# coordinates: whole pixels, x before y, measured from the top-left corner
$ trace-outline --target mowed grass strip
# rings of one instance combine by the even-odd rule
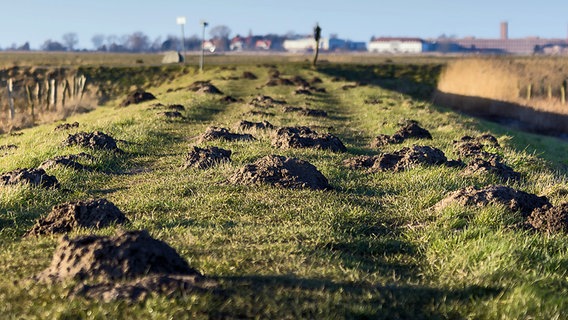
[[[245,65],[211,69],[200,75],[195,71],[151,90],[159,100],[119,109],[120,98],[83,115],[67,118],[69,122],[78,121],[81,127],[68,132],[53,132],[53,124],[24,130],[22,136],[1,136],[0,143],[20,146],[0,158],[1,173],[21,167],[34,167],[50,157],[86,151],[95,157],[93,172],[78,172],[66,167],[47,170],[61,182],[61,190],[47,190],[26,186],[4,186],[0,188],[0,312],[10,318],[428,318],[557,318],[568,310],[561,297],[566,290],[566,235],[549,236],[513,227],[523,218],[501,206],[478,208],[451,206],[438,211],[431,208],[449,192],[471,185],[482,186],[503,182],[491,174],[465,175],[457,168],[419,166],[402,172],[368,172],[346,168],[341,163],[349,157],[395,151],[416,144],[440,148],[448,158],[458,158],[452,143],[465,135],[494,134],[502,146],[496,151],[516,170],[523,174],[520,182],[504,182],[525,191],[548,196],[555,205],[568,199],[564,166],[568,145],[560,140],[526,134],[456,114],[398,92],[385,90],[371,83],[345,90],[341,87],[352,83],[311,69],[300,63],[276,64],[283,78],[299,75],[307,79],[320,77],[327,92],[306,96],[293,94],[295,86],[266,87],[271,66]],[[117,205],[131,221],[125,229],[148,229],[151,235],[170,244],[197,270],[220,283],[217,291],[185,294],[170,298],[153,296],[141,303],[91,301],[81,298],[67,299],[74,281],[58,285],[37,284],[30,278],[48,266],[59,236],[21,239],[37,218],[45,216],[54,204],[93,197],[105,197]],[[271,153],[308,160],[329,179],[333,191],[291,190],[265,185],[244,186],[227,184],[227,179],[241,167]],[[239,120],[268,121],[277,126],[307,125],[338,136],[346,145],[348,153],[306,149],[277,149],[271,145],[271,132],[253,129],[254,141],[212,141],[200,143],[198,137],[209,126],[221,126],[239,132],[234,126]],[[68,133],[100,130],[113,136],[125,154],[61,146]],[[203,170],[181,168],[192,145],[217,147],[232,150],[232,162]],[[394,133],[404,119],[416,120],[432,134],[433,140],[408,140],[400,144],[374,148],[368,146],[375,135]],[[254,108],[247,103],[259,93],[287,101],[287,105],[325,110],[330,117],[318,118],[283,112],[280,106],[260,110],[272,115],[249,115]],[[200,95],[183,89],[198,80],[211,80],[225,95]],[[160,115],[155,103],[184,105],[183,119],[169,119]],[[110,227],[100,230],[75,230],[70,236],[92,234],[111,235],[120,228]],[[245,71],[256,73],[258,80],[229,80]],[[219,100],[227,94],[243,101],[228,104]],[[381,99],[379,104],[368,103],[369,99]]]

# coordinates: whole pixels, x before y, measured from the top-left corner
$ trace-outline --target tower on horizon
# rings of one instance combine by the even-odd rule
[[[500,39],[503,40],[507,40],[508,38],[508,22],[506,21],[502,21],[500,27]]]

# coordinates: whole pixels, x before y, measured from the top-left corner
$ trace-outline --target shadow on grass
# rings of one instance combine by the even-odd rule
[[[471,304],[477,301],[489,299],[499,294],[503,290],[495,287],[484,287],[474,285],[459,289],[434,288],[418,285],[372,285],[364,283],[346,282],[337,282],[325,279],[302,278],[291,275],[281,276],[250,276],[217,277],[225,289],[223,296],[227,298],[218,309],[212,310],[210,316],[243,317],[301,318],[342,318],[411,319],[460,318],[464,316],[452,311],[445,311],[439,307],[451,304]]]

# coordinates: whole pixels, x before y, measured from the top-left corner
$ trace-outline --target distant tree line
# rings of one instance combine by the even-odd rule
[[[173,35],[168,35],[166,38],[158,37],[152,41],[144,32],[136,32],[119,36],[115,35],[96,34],[90,38],[94,51],[107,52],[130,52],[134,53],[145,52],[178,51],[182,49],[180,37]],[[75,32],[64,33],[60,40],[47,39],[39,48],[42,51],[87,51],[87,49],[78,48],[79,38]],[[230,50],[231,38],[231,29],[224,25],[219,25],[208,29],[209,39],[215,46],[217,51],[223,51]],[[284,35],[269,34],[264,36],[253,36],[249,33],[249,38],[255,41],[260,38],[272,41],[274,48],[279,49],[280,45],[285,39],[290,37],[290,34]],[[202,41],[201,37],[197,35],[193,35],[184,38],[184,48],[190,51],[201,49]],[[21,45],[13,44],[3,50],[18,51],[31,51],[29,41]]]

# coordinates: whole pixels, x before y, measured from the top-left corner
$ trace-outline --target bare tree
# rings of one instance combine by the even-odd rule
[[[141,52],[149,50],[150,44],[148,36],[141,32],[136,32],[128,36],[126,43],[126,47],[131,51],[136,52]]]
[[[62,44],[56,41],[52,41],[51,39],[47,39],[41,46],[41,49],[44,51],[65,51],[66,49],[66,47]]]
[[[100,48],[103,46],[105,40],[105,36],[102,34],[95,34],[91,39],[92,44],[93,42],[94,49],[98,50]]]
[[[70,32],[63,35],[62,40],[63,38],[63,42],[66,46],[68,50],[73,51],[78,43],[79,42],[78,35],[75,33]]]

